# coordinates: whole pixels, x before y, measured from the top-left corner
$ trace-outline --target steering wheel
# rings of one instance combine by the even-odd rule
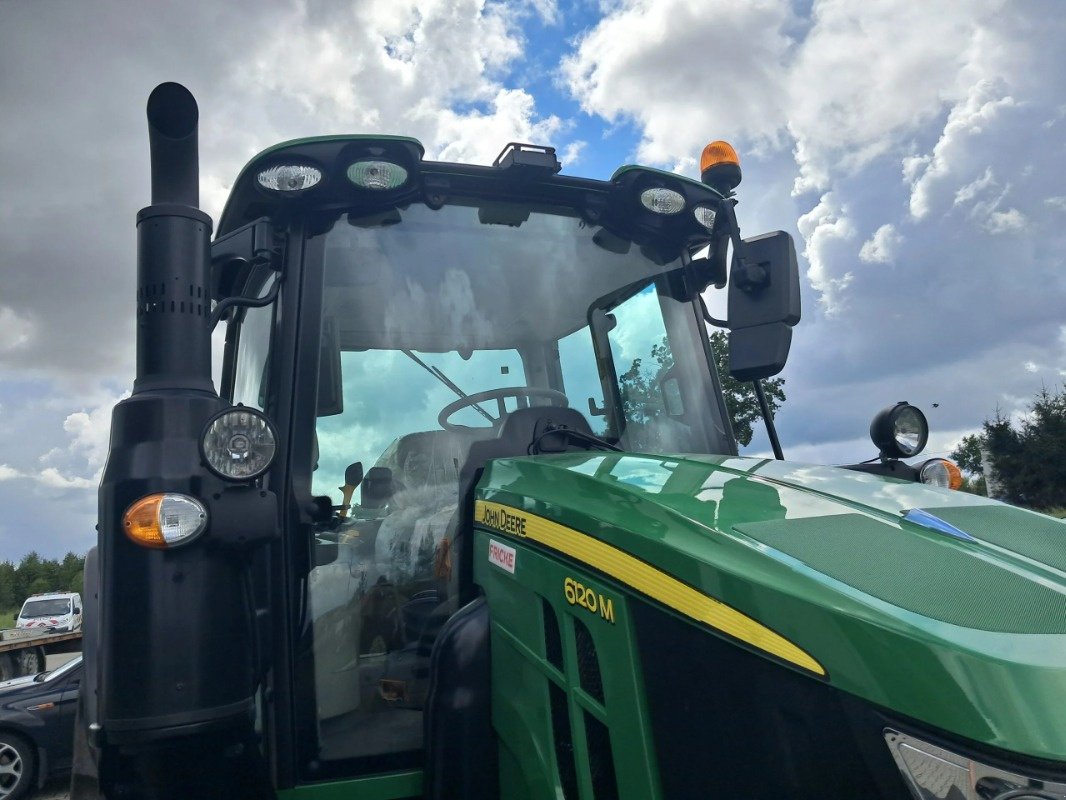
[[[498,416],[492,419],[492,429],[497,430],[508,413],[503,400],[510,397],[545,398],[558,402],[562,407],[569,407],[569,400],[565,393],[552,389],[527,386],[516,386],[491,389],[461,397],[445,406],[438,415],[438,422],[444,430],[456,432],[465,432],[479,429],[472,426],[459,425],[449,421],[450,417],[461,410],[489,400],[496,400]]]

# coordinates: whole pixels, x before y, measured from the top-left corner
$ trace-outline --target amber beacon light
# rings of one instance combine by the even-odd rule
[[[724,194],[733,190],[741,181],[742,177],[738,154],[732,145],[724,141],[717,140],[708,144],[703,150],[700,161],[701,178],[704,183],[711,186]]]

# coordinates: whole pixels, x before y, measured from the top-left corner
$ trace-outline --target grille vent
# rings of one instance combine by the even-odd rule
[[[618,800],[618,791],[611,750],[609,731],[605,725],[586,711],[584,717],[589,759],[590,774],[595,800]]]
[[[188,314],[199,317],[206,316],[209,309],[206,300],[206,292],[203,287],[190,284],[187,285],[187,292],[168,292],[166,283],[154,283],[141,286],[137,291],[137,302],[138,316],[163,313],[174,314]]]
[[[582,689],[587,692],[602,704],[604,700],[601,673],[594,641],[587,627],[579,620],[575,618],[574,623],[580,683]]]
[[[550,698],[551,716],[556,757],[564,800],[578,800],[577,780],[567,696],[565,692],[553,682],[549,680],[548,685]]]
[[[563,667],[562,660],[562,647],[559,623],[554,610],[548,602],[542,599],[545,643],[545,656],[551,665],[562,671]]]

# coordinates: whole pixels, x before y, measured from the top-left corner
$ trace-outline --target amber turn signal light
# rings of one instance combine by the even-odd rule
[[[922,483],[943,488],[958,490],[962,485],[963,480],[960,468],[950,460],[939,458],[935,458],[927,461],[921,465],[919,476]]]
[[[156,549],[166,549],[185,544],[195,539],[207,528],[207,510],[197,499],[182,494],[166,493],[149,495],[131,504],[124,513],[122,522],[125,533],[135,544]]]

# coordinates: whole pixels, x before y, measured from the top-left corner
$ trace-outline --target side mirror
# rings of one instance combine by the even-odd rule
[[[789,352],[793,327],[801,318],[798,262],[792,237],[786,232],[778,231],[746,239],[744,265],[740,265],[735,255],[729,283],[728,308],[730,373],[738,380],[751,381],[776,375],[784,368]]]
[[[355,490],[363,480],[364,475],[362,462],[354,462],[347,467],[344,475],[345,485],[340,488],[342,495],[342,501],[339,513],[340,518],[347,518],[351,503],[352,496]]]
[[[81,607],[74,607],[73,612],[76,615],[83,613]]]

